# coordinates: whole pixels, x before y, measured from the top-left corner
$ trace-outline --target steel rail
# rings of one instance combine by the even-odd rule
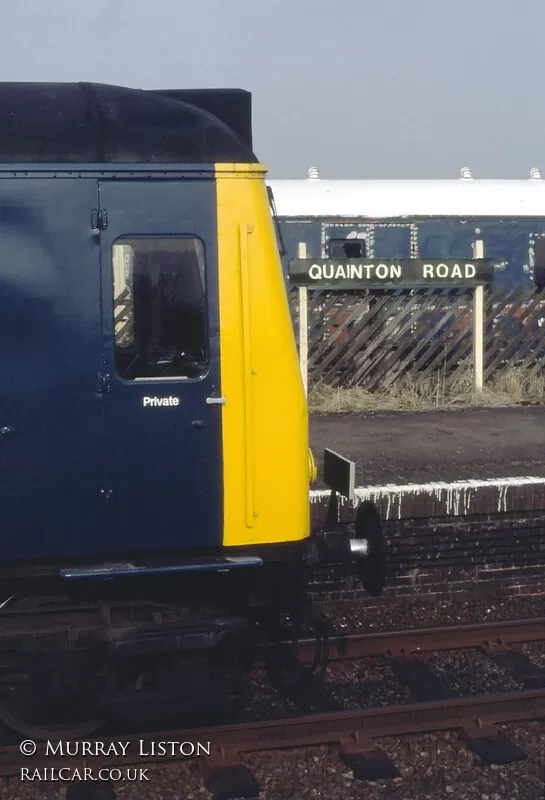
[[[494,725],[545,718],[545,690],[513,692],[497,695],[468,697],[429,702],[287,718],[275,721],[249,722],[235,725],[173,730],[157,733],[110,737],[89,741],[92,752],[96,743],[102,744],[121,741],[128,744],[125,754],[63,756],[47,751],[47,743],[39,743],[36,755],[24,757],[17,746],[0,748],[0,777],[19,775],[21,767],[35,769],[67,767],[73,769],[110,767],[136,764],[149,766],[176,760],[176,753],[154,758],[151,754],[153,746],[156,751],[160,743],[186,743],[186,749],[207,743],[211,743],[212,759],[229,763],[230,757],[242,753],[327,744],[337,744],[353,752],[360,742],[363,750],[374,738],[454,730],[469,731],[478,736],[479,728],[485,733]]]
[[[329,660],[344,660],[393,655],[407,655],[413,653],[419,653],[481,647],[491,650],[514,644],[545,640],[545,618],[499,621],[462,625],[434,627],[348,635],[331,635],[329,642]],[[308,663],[313,659],[316,646],[314,640],[305,639],[298,642],[297,647],[301,662]],[[263,648],[263,656],[271,646],[268,645]]]

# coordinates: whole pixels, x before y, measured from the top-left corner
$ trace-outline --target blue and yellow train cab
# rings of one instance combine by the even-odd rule
[[[1,456],[2,514],[0,557],[5,575],[11,565],[37,564],[70,578],[259,565],[266,556],[285,558],[309,533],[309,464],[306,405],[262,165],[252,152],[250,95],[242,91],[146,91],[91,84],[5,84],[0,84],[0,196]]]

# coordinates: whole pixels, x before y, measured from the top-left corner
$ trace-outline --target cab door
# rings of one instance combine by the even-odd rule
[[[100,240],[106,369],[105,405],[108,463],[109,551],[119,553],[209,548],[221,545],[222,473],[219,314],[218,310],[215,183],[210,180],[120,180],[100,182]]]

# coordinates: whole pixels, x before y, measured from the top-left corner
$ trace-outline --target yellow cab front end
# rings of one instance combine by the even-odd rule
[[[308,444],[308,414],[287,295],[265,181],[266,168],[258,164],[217,164],[215,170],[217,194],[218,272],[221,345],[221,386],[226,401],[222,409],[223,481],[223,547],[230,548],[296,543],[309,537],[309,483],[317,474]]]

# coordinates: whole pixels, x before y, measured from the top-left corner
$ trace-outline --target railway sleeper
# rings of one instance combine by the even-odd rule
[[[521,748],[492,725],[475,724],[466,727],[459,732],[459,737],[465,744],[467,748],[478,756],[482,766],[507,764],[527,759],[527,754]]]
[[[93,785],[86,783],[79,784],[73,783],[69,783],[65,800],[115,800],[116,796],[114,786],[110,782],[106,782],[99,785]]]
[[[429,664],[412,657],[402,656],[395,656],[389,661],[395,679],[398,683],[407,687],[415,698],[420,702],[456,698],[459,694],[446,681],[437,674]]]
[[[267,675],[269,682],[299,709],[308,713],[316,713],[341,710],[343,706],[330,692],[321,677],[314,674],[308,667],[300,663],[293,648],[285,645],[267,659]]]
[[[460,695],[445,680],[438,676],[430,665],[417,659],[404,656],[394,656],[390,662],[395,679],[401,684],[407,686],[415,698],[420,702],[454,699]],[[478,756],[482,765],[499,764],[506,764],[525,759],[527,755],[521,748],[491,725],[483,725],[478,722],[466,726],[459,732],[459,736],[469,750]],[[521,653],[503,653],[492,650],[488,654],[495,660],[502,655],[513,658],[513,664],[517,664],[517,658],[519,654],[524,662],[525,656]],[[540,685],[529,685],[524,688],[540,688]],[[510,662],[508,657],[505,663],[507,667]],[[535,666],[528,661],[529,667]]]
[[[358,734],[354,734],[351,738],[341,742],[339,757],[343,763],[351,769],[355,778],[364,781],[375,781],[381,779],[390,779],[399,777],[400,773],[390,757],[370,739],[363,738]]]
[[[250,798],[257,800],[260,793],[260,786],[251,770],[242,763],[238,751],[222,749],[215,752],[211,759],[202,763],[201,769],[205,785],[212,794],[212,800],[236,800]]]
[[[484,647],[482,649],[486,656],[499,666],[503,670],[509,674],[517,681],[523,685],[525,689],[532,689],[545,688],[545,669],[531,661],[522,651],[506,649],[488,649]]]

